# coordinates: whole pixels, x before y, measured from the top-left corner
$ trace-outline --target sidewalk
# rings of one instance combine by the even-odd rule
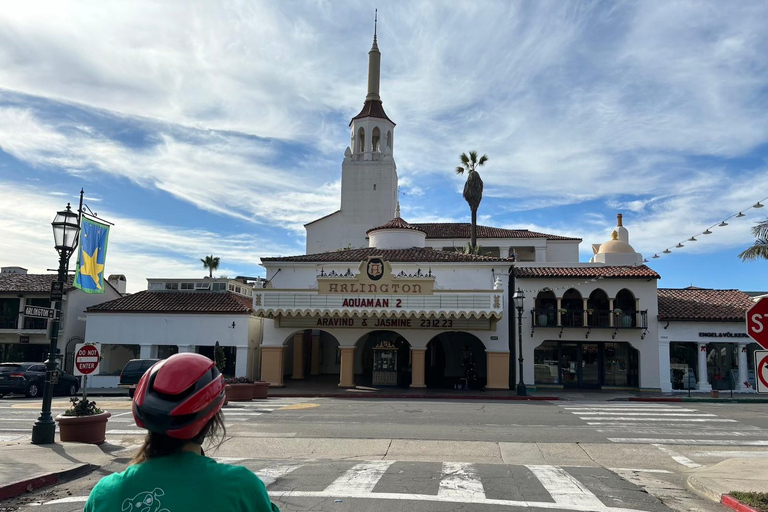
[[[723,504],[734,510],[753,510],[749,508],[738,508],[739,503],[727,494],[735,491],[750,492],[766,492],[768,488],[768,457],[744,459],[745,458],[729,459],[705,468],[699,469],[688,478],[688,486],[697,493],[712,500]]]
[[[55,484],[59,479],[84,473],[110,462],[110,458],[98,446],[76,443],[57,443],[53,445],[33,445],[26,440],[17,443],[0,445],[0,501],[38,488]]]

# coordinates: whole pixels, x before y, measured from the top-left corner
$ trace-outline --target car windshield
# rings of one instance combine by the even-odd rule
[[[0,363],[0,371],[8,371],[17,369],[21,367],[21,365],[20,364],[12,363]]]

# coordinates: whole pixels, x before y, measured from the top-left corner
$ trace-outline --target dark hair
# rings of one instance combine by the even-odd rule
[[[150,459],[171,455],[176,453],[189,443],[194,443],[202,445],[205,439],[210,439],[217,449],[223,443],[226,433],[226,429],[223,420],[222,412],[220,410],[206,425],[198,435],[192,439],[179,439],[155,432],[148,432],[143,443],[129,464],[136,464],[144,462]]]

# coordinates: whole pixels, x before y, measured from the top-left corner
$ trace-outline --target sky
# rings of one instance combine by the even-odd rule
[[[220,275],[265,275],[259,257],[304,254],[305,223],[339,209],[341,164],[349,140],[348,123],[364,104],[374,8],[378,7],[378,45],[382,54],[381,95],[388,116],[396,122],[394,155],[399,176],[402,217],[410,222],[469,222],[470,211],[461,194],[464,179],[454,173],[460,153],[474,149],[490,158],[480,173],[486,185],[477,220],[481,224],[581,237],[581,261],[589,261],[592,244],[606,242],[621,212],[632,244],[662,276],[659,287],[699,287],[768,290],[768,261],[744,263],[736,256],[755,241],[749,229],[768,214],[751,206],[768,196],[768,6],[764,1],[717,2],[405,1],[348,1],[126,2],[13,2],[0,11],[0,266],[18,265],[40,273],[57,265],[50,224],[57,210],[77,201],[81,187],[91,210],[113,223],[106,272],[126,274],[130,292],[146,289],[146,277],[200,277],[207,274],[199,259],[211,254],[221,257]],[[728,218],[728,225],[684,242]]]

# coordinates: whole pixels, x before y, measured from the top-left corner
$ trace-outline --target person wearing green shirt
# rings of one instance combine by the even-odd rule
[[[126,471],[107,476],[100,480],[91,492],[85,506],[85,512],[206,512],[216,511],[239,512],[279,512],[278,507],[271,503],[264,484],[254,473],[244,467],[218,463],[204,454],[202,445],[205,440],[221,440],[225,432],[221,410],[225,396],[223,379],[211,360],[201,355],[190,353],[174,355],[157,363],[145,373],[137,386],[132,405],[136,425],[149,430],[146,439]]]

